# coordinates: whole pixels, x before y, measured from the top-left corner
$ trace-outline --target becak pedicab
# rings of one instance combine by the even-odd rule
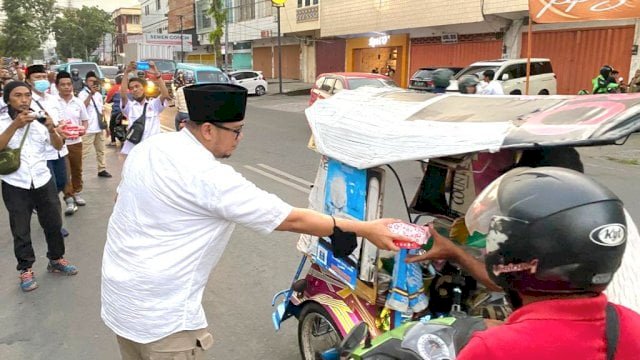
[[[519,165],[540,166],[551,158],[554,165],[576,166],[580,159],[573,147],[622,144],[634,132],[640,130],[640,94],[584,96],[525,96],[433,95],[400,90],[362,88],[354,91],[344,91],[307,109],[306,114],[313,136],[312,146],[322,158],[309,199],[311,208],[336,216],[367,220],[383,217],[387,175],[392,174],[400,186],[407,216],[399,226],[410,231],[412,224],[423,225],[434,221],[436,231],[453,239],[468,252],[481,259],[485,245],[483,234],[468,232],[463,216],[483,188],[507,171]],[[430,239],[410,244],[396,254],[378,250],[365,239],[358,239],[352,244],[333,244],[331,239],[302,236],[297,245],[303,256],[290,287],[274,296],[273,306],[281,295],[285,297],[272,316],[277,330],[282,322],[292,316],[298,319],[298,342],[303,360],[336,358],[345,349],[353,359],[382,358],[422,359],[453,358],[473,329],[482,326],[482,319],[504,320],[512,310],[503,293],[491,291],[478,283],[455,264],[443,261],[407,265],[404,260],[407,256],[430,249]],[[427,162],[411,202],[407,197],[401,176],[392,165],[409,161]],[[355,349],[363,338],[368,339],[362,347]],[[340,344],[352,329],[351,337]]]

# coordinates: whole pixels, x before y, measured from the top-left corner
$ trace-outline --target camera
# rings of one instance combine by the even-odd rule
[[[33,112],[30,114],[36,117],[34,118],[39,122],[43,124],[46,122],[46,114],[44,111],[40,110],[41,111]]]

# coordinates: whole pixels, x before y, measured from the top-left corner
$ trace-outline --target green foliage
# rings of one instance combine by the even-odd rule
[[[5,13],[6,19],[2,27],[2,32],[0,35],[0,50],[4,56],[9,56],[21,58],[25,58],[38,50],[46,40],[51,30],[52,23],[55,16],[55,0],[4,0],[2,3],[2,9]]]
[[[222,37],[224,34],[224,27],[227,20],[227,9],[222,2],[225,0],[211,0],[210,6],[207,14],[212,17],[215,23],[215,29],[209,33],[209,40],[211,44],[213,44],[215,54],[216,64],[220,68],[222,64],[221,41]]]
[[[66,8],[61,10],[61,15],[54,20],[52,28],[56,35],[57,47],[57,52],[62,58],[76,57],[80,57],[88,61],[90,54],[98,48],[103,40],[104,34],[115,32],[110,18],[110,14],[96,7],[90,7],[84,6],[80,9],[72,8]]]

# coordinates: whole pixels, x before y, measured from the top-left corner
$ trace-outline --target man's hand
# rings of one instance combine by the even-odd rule
[[[19,129],[34,121],[36,117],[33,115],[28,111],[24,111],[19,114],[16,117],[13,121],[13,123],[16,129]]]
[[[407,263],[420,262],[428,260],[456,260],[459,254],[460,248],[449,239],[439,234],[432,223],[429,227],[430,232],[434,240],[432,248],[422,255],[412,255],[407,257]]]
[[[389,224],[402,221],[403,220],[385,218],[366,222],[363,225],[363,231],[362,235],[380,249],[384,250],[399,251],[400,249],[394,244],[393,240],[406,241],[411,241],[411,239],[391,232],[388,227]]]
[[[132,72],[136,69],[136,65],[135,61],[131,61],[127,66],[125,69],[124,73],[127,74],[131,73]]]
[[[154,62],[152,61],[149,62],[150,70],[151,71],[147,71],[148,76],[149,75],[152,75],[152,80],[157,80],[161,75],[160,71],[157,68]]]
[[[47,114],[46,115],[46,119],[44,124],[50,132],[56,131],[55,130],[55,125],[51,117]]]

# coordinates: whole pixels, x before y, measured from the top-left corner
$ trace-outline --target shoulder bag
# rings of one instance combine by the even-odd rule
[[[20,162],[21,150],[26,138],[31,124],[29,123],[26,128],[21,141],[20,145],[17,149],[13,149],[7,148],[1,151],[0,152],[0,175],[7,175],[12,173],[16,171],[20,168]]]
[[[144,133],[146,120],[146,112],[147,104],[145,102],[142,115],[137,119],[135,120],[127,131],[126,140],[134,144],[137,144],[141,142]]]

